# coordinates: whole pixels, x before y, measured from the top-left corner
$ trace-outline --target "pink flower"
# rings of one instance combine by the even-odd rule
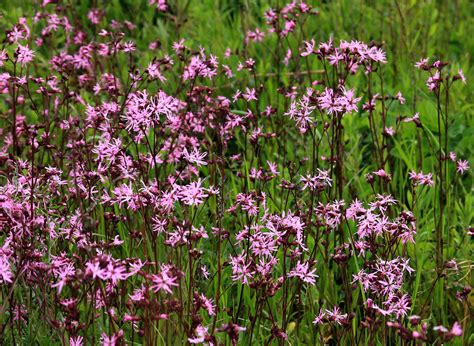
[[[0,50],[0,67],[4,65],[4,61],[7,61],[8,59],[8,54],[6,50],[5,49],[1,49],[3,50]]]
[[[274,175],[279,175],[278,168],[277,164],[273,163],[273,162],[266,160],[268,161],[266,161],[269,167],[269,171]]]
[[[102,16],[101,12],[97,9],[93,9],[89,11],[87,16],[91,23],[95,25],[99,24],[100,21]]]
[[[465,84],[467,83],[466,80],[466,78],[461,68],[460,70],[459,68],[458,73],[458,74],[462,82]]]
[[[75,337],[71,337],[69,341],[69,345],[72,346],[82,346],[83,344],[83,337],[79,336]]]
[[[249,284],[249,281],[252,279],[255,272],[250,269],[251,263],[246,263],[246,257],[243,253],[239,255],[234,257],[231,256],[229,261],[231,265],[233,274],[231,278],[234,281],[238,281],[244,284]]]
[[[178,286],[178,283],[176,283],[177,278],[173,276],[170,270],[170,267],[166,265],[162,265],[161,272],[157,274],[153,274],[150,276],[153,284],[150,287],[151,290],[156,293],[161,290],[163,290],[169,293],[172,293],[172,288]]]
[[[414,172],[410,172],[409,175],[410,180],[412,180],[412,183],[417,186],[421,185],[428,186],[434,186],[434,181],[432,177],[432,173],[427,174],[425,175],[421,172],[418,173]]]
[[[433,91],[438,88],[440,84],[442,79],[441,80],[440,72],[437,70],[434,75],[431,76],[427,79],[426,84],[427,86],[430,91]]]
[[[88,275],[92,276],[92,280],[93,279],[99,278],[103,276],[104,270],[100,268],[100,264],[98,261],[94,260],[95,261],[91,262],[90,261],[86,263],[86,270],[85,268],[86,275]]]
[[[303,185],[302,190],[308,189],[312,191],[315,191],[322,190],[326,187],[328,187],[332,186],[332,180],[329,176],[329,172],[327,171],[321,170],[318,168],[317,170],[318,174],[313,176],[309,174],[305,176],[301,176],[300,181]]]
[[[450,333],[455,336],[461,336],[462,334],[462,329],[460,324],[456,321],[453,325],[451,330]]]
[[[414,66],[419,69],[426,67],[428,62],[428,58],[423,58],[421,59],[417,62],[416,62]]]
[[[342,62],[345,58],[345,56],[344,54],[340,54],[338,49],[336,49],[333,54],[332,54],[328,56],[329,64],[332,65],[338,65],[341,60]]]
[[[338,99],[333,89],[327,88],[325,88],[325,89],[321,95],[317,98],[321,109],[326,110],[329,115],[330,115],[344,111],[342,106],[338,101]]]
[[[308,42],[306,41],[303,42],[305,46],[304,49],[304,50],[300,55],[304,57],[307,56],[308,56],[314,53],[315,41],[314,39],[310,39],[312,40]]]
[[[385,169],[381,169],[379,170],[371,173],[382,178],[387,181],[391,181],[391,175],[384,170]]]
[[[252,100],[257,100],[256,93],[256,92],[255,88],[249,89],[250,88],[246,88],[246,92],[243,94],[242,95],[244,99],[248,102],[250,102]]]
[[[395,135],[395,129],[392,127],[385,127],[383,134],[387,136],[392,137]]]
[[[127,279],[129,275],[128,274],[125,267],[119,264],[115,264],[109,263],[109,264],[106,269],[107,273],[103,276],[105,277],[109,280],[111,280],[112,284],[115,285],[118,281],[122,281]]]
[[[194,336],[189,338],[188,337],[188,342],[192,344],[199,344],[204,342],[205,340],[205,338],[208,334],[208,330],[207,328],[202,326],[203,325],[199,325],[195,328],[194,332]]]
[[[327,318],[331,321],[333,321],[341,325],[343,321],[344,322],[345,322],[347,318],[347,314],[342,314],[340,308],[336,306],[335,306],[332,311],[326,310],[327,316]]]
[[[318,315],[317,315],[313,321],[313,324],[320,325],[318,324],[323,324],[326,316],[325,312],[322,310],[321,309]]]
[[[136,46],[134,42],[130,41],[125,43],[124,43],[122,48],[124,52],[129,53],[134,52],[136,50]]]
[[[72,277],[75,273],[75,269],[73,265],[69,263],[58,270],[54,270],[56,275],[58,275],[59,279],[59,281],[55,284],[51,285],[52,289],[53,288],[57,287],[58,291],[58,294],[60,294],[62,290],[68,279],[68,278]]]
[[[371,59],[376,62],[385,63],[387,62],[385,53],[382,49],[375,47],[370,47],[366,52]]]
[[[197,298],[199,304],[206,310],[210,317],[211,316],[215,316],[216,312],[215,310],[215,306],[212,299],[207,298],[204,294],[200,294]]]
[[[284,59],[283,62],[285,66],[288,66],[292,57],[292,53],[291,49],[288,49]]]
[[[7,257],[3,255],[4,256],[0,256],[0,282],[7,282],[12,283],[12,279],[13,275],[11,271],[11,267]]]
[[[23,66],[32,61],[34,57],[34,53],[33,51],[29,49],[28,45],[24,46],[20,44],[17,49],[16,51],[17,61]]]
[[[154,79],[158,79],[162,82],[166,81],[166,78],[162,75],[160,70],[160,66],[158,63],[150,62],[146,70],[152,80]]]
[[[396,94],[396,98],[400,101],[398,102],[403,105],[404,103],[405,105],[405,101],[406,101],[404,97],[402,95],[400,91]]]
[[[288,116],[296,122],[296,125],[299,129],[301,133],[305,133],[313,122],[312,118],[310,116],[316,108],[316,106],[310,104],[311,101],[307,95],[305,95],[298,101],[294,101],[290,104],[290,108],[287,113],[284,114]]]
[[[115,333],[110,337],[105,333],[102,333],[101,338],[102,346],[116,346],[116,345],[120,338],[122,338],[123,334],[123,330],[119,330],[119,331]]]
[[[310,270],[309,267],[309,263],[307,262],[302,263],[298,261],[296,266],[293,270],[288,273],[288,277],[296,277],[303,281],[312,285],[315,285],[316,281],[315,279],[319,276],[313,273],[317,272],[316,271],[316,269]]]
[[[456,171],[461,174],[463,174],[470,169],[469,164],[467,160],[458,160],[457,163]]]
[[[322,324],[327,322],[334,323],[341,325],[347,321],[348,314],[342,314],[341,311],[339,307],[335,306],[332,310],[325,309],[324,311],[320,309],[320,313],[318,314],[313,322],[313,324]]]
[[[413,123],[418,124],[420,121],[419,114],[418,112],[414,114],[413,117],[408,117],[403,120],[405,122],[415,122]]]
[[[450,152],[449,155],[449,159],[453,162],[455,162],[457,157],[456,153],[454,152]]]
[[[194,149],[190,154],[186,148],[185,147],[183,154],[184,158],[190,163],[194,163],[198,166],[203,166],[207,165],[207,162],[203,160],[207,155],[207,152],[201,153],[196,149]]]
[[[245,40],[246,43],[248,43],[250,39],[251,40],[254,42],[259,42],[263,41],[265,35],[266,34],[258,29],[260,28],[256,28],[255,31],[248,31]]]
[[[275,240],[271,234],[265,234],[259,231],[250,237],[250,248],[255,256],[271,256],[273,252],[279,249],[278,248]]]
[[[156,4],[158,11],[162,12],[166,12],[168,9],[167,1],[165,0],[149,0],[149,4],[151,5]]]
[[[198,181],[194,181],[187,185],[179,187],[179,195],[178,193],[180,199],[184,204],[192,206],[196,206],[202,204],[204,200],[208,195],[205,190],[202,186],[202,182],[200,178]]]

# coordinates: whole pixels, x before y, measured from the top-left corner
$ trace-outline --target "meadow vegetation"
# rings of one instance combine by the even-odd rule
[[[471,168],[474,150],[473,101],[474,4],[470,1],[362,0],[307,1],[259,0],[210,0],[0,1],[0,275],[0,345],[170,345],[193,344],[224,345],[364,345],[474,345],[472,275],[474,201]]]

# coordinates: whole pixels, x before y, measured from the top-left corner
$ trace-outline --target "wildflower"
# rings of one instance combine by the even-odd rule
[[[229,260],[232,268],[232,280],[241,282],[243,284],[249,284],[249,281],[253,276],[256,273],[250,269],[250,263],[246,263],[246,258],[243,253],[239,255],[234,257],[231,256]]]
[[[208,279],[210,275],[210,274],[206,266],[204,265],[203,264],[200,268],[200,270],[205,279]]]
[[[203,160],[207,155],[205,152],[201,154],[197,149],[194,149],[190,154],[187,149],[184,149],[183,155],[186,160],[191,163],[195,163],[198,166],[203,166],[207,165],[207,162]]]
[[[464,84],[468,83],[466,81],[466,77],[465,77],[463,72],[462,69],[459,69],[458,72],[459,77]]]
[[[431,76],[427,79],[426,84],[429,90],[432,91],[433,91],[438,88],[441,82],[441,78],[440,73],[439,71],[436,71],[434,75]]]
[[[312,105],[310,105],[310,101],[309,97],[305,95],[298,101],[294,101],[292,102],[288,111],[285,115],[287,115],[296,122],[296,126],[299,128],[301,133],[305,133],[309,128],[313,121],[310,116],[316,107]]]
[[[396,98],[400,101],[398,102],[402,105],[405,104],[405,100],[406,101],[404,97],[402,95],[400,91],[396,94]]]
[[[338,201],[334,201],[333,203],[324,204],[320,202],[316,208],[315,211],[319,218],[323,220],[327,226],[333,229],[337,228],[337,227],[341,222],[344,214],[343,210],[345,202],[342,200]]]
[[[203,325],[199,325],[195,328],[194,333],[194,337],[192,337],[188,338],[188,342],[192,344],[199,344],[204,342],[206,337],[208,334],[208,328],[201,326]]]
[[[296,27],[296,22],[293,20],[288,20],[284,22],[284,27],[280,35],[282,37],[286,37],[291,32],[293,32]]]
[[[162,74],[160,70],[160,66],[159,64],[154,62],[150,62],[146,70],[146,71],[152,80],[157,79],[158,79],[162,82],[166,81],[166,79]]]
[[[5,49],[1,49],[3,50],[0,50],[0,67],[4,65],[4,61],[7,61],[8,59],[8,54],[6,50]]]
[[[450,333],[455,336],[461,336],[462,334],[462,329],[460,324],[456,320],[453,325],[451,330]]]
[[[338,65],[339,61],[340,61],[344,60],[345,56],[345,55],[339,53],[339,50],[336,49],[333,54],[329,55],[328,58],[330,65]]]
[[[329,172],[323,170],[317,169],[318,174],[314,176],[308,174],[305,176],[301,176],[300,178],[300,182],[304,184],[303,185],[302,190],[309,189],[312,191],[325,189],[323,188],[332,186],[332,180],[329,176]]]
[[[455,270],[455,271],[459,271],[459,268],[457,263],[455,259],[452,259],[450,260],[445,263],[445,267],[447,268],[451,268]]]
[[[338,103],[342,106],[344,107],[344,113],[349,113],[358,111],[357,103],[361,100],[361,97],[356,98],[354,95],[355,93],[353,89],[348,90],[344,88],[342,88],[343,95],[342,96],[338,98]]]
[[[383,134],[386,136],[391,137],[393,137],[395,134],[395,129],[392,127],[385,127],[384,130]]]
[[[409,179],[413,181],[412,182],[413,184],[418,186],[422,185],[427,186],[434,186],[434,181],[432,177],[432,173],[427,174],[425,175],[421,172],[418,173],[414,172],[410,172],[409,175]]]
[[[101,20],[102,14],[98,9],[93,9],[89,11],[87,16],[91,23],[95,25],[99,24],[100,20]]]
[[[322,310],[321,309],[318,315],[317,315],[313,321],[313,324],[319,325],[317,324],[323,324],[326,316],[325,312]]]
[[[274,175],[279,175],[277,164],[276,164],[272,162],[267,160],[268,161],[266,161],[269,167],[269,171]]]
[[[463,174],[470,169],[469,164],[467,160],[458,160],[457,163],[456,171],[461,174]]]
[[[69,345],[72,346],[82,346],[83,344],[83,337],[79,336],[75,337],[70,337],[69,341]]]
[[[197,300],[199,301],[200,305],[202,305],[207,312],[209,316],[215,316],[216,312],[215,310],[215,306],[212,299],[207,298],[204,294],[200,294],[197,298],[199,298]]]
[[[17,61],[23,66],[32,61],[34,57],[34,53],[33,51],[29,49],[28,45],[24,46],[20,45],[18,45],[16,52]]]
[[[382,178],[383,180],[387,181],[391,181],[391,175],[384,170],[385,169],[381,169],[379,170],[371,173]]]
[[[164,232],[168,223],[169,222],[165,219],[161,219],[160,216],[154,216],[152,219],[152,231],[159,235],[160,234]]]
[[[136,50],[136,46],[134,42],[130,41],[128,42],[127,42],[123,45],[122,50],[127,53],[130,53],[135,51]]]
[[[58,276],[59,277],[59,281],[55,284],[51,285],[52,289],[53,288],[57,287],[58,291],[58,294],[60,294],[62,290],[68,279],[74,275],[75,274],[75,270],[74,266],[70,263],[57,270],[54,270]]]
[[[151,5],[156,4],[158,11],[162,12],[166,12],[168,9],[168,5],[166,0],[149,0],[149,4]]]
[[[319,276],[313,273],[317,272],[316,271],[316,268],[310,271],[308,262],[300,263],[302,262],[298,261],[294,269],[288,273],[288,277],[296,277],[303,281],[312,285],[315,285],[316,281],[314,280]]]
[[[11,267],[7,257],[3,255],[4,256],[0,256],[0,282],[7,282],[12,283],[12,281],[13,275],[11,271]]]
[[[439,333],[443,333],[443,334],[448,332],[448,329],[445,327],[441,325],[440,325],[433,327],[434,332],[435,331],[438,331]]]
[[[102,333],[101,336],[101,338],[102,346],[116,346],[118,341],[122,338],[123,334],[123,330],[119,330],[119,331],[115,333],[111,336],[109,337],[106,333]]]
[[[202,204],[205,198],[209,196],[206,194],[204,189],[202,186],[202,182],[200,178],[198,181],[191,182],[190,184],[184,186],[180,186],[178,195],[180,199],[184,204],[192,206],[196,206]]]
[[[256,256],[269,256],[278,249],[276,242],[271,234],[264,234],[261,232],[257,232],[250,238],[251,242],[250,246],[252,253]]]
[[[320,309],[320,312],[313,322],[315,324],[321,324],[327,322],[331,323],[335,323],[341,325],[344,323],[346,323],[348,315],[346,314],[342,314],[340,308],[336,306],[331,310],[325,309],[324,311]]]
[[[258,29],[260,28],[256,28],[255,31],[248,31],[246,37],[245,42],[248,43],[250,39],[251,40],[254,42],[259,42],[263,41],[265,35],[266,34]]]
[[[126,273],[126,268],[122,265],[109,263],[107,266],[107,270],[106,274],[103,274],[103,277],[105,277],[109,280],[111,280],[113,285],[114,285],[120,280],[126,280],[129,276],[127,272]]]
[[[292,57],[292,53],[291,49],[288,49],[284,59],[283,62],[285,66],[288,66],[290,61]]]
[[[347,318],[347,314],[342,314],[340,308],[336,306],[335,306],[332,311],[326,310],[327,318],[331,321],[333,321],[340,325],[344,322],[345,322]]]
[[[413,122],[417,124],[417,126],[420,121],[419,118],[419,113],[417,113],[419,112],[415,113],[413,117],[408,117],[403,120],[405,122]]]
[[[308,42],[306,41],[303,42],[305,46],[304,50],[300,55],[304,57],[307,56],[308,56],[314,53],[315,42],[314,39],[310,39],[312,40]]]
[[[252,100],[257,100],[256,93],[256,91],[253,87],[252,89],[246,88],[246,93],[245,93],[242,95],[244,99],[248,102],[250,102]]]
[[[172,275],[170,271],[168,266],[162,266],[162,271],[157,274],[152,274],[150,277],[153,284],[150,287],[151,290],[156,293],[161,290],[163,290],[169,293],[172,293],[172,287],[177,287],[179,283],[176,283],[177,278]]]
[[[86,275],[88,275],[92,276],[92,280],[93,279],[99,278],[104,276],[104,270],[100,267],[100,263],[98,261],[94,260],[95,261],[88,261],[86,264],[86,270],[85,268]]]
[[[428,62],[428,58],[423,58],[421,59],[417,62],[416,62],[414,66],[419,69],[425,68],[426,67]]]

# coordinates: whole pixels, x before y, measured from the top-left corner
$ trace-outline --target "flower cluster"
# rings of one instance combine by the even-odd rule
[[[459,158],[448,143],[451,117],[440,103],[456,81],[467,83],[461,69],[452,77],[445,62],[422,59],[415,66],[429,74],[426,84],[438,103],[438,139],[428,127],[428,114],[415,113],[411,118],[392,114],[391,103],[401,107],[408,102],[397,89],[386,91],[382,70],[389,60],[382,44],[330,39],[319,44],[305,34],[304,24],[319,13],[303,1],[296,0],[264,13],[265,27],[248,29],[238,49],[213,50],[176,36],[167,48],[167,40],[141,43],[140,23],[110,19],[106,9],[90,8],[84,18],[73,17],[68,4],[43,0],[32,17],[21,18],[6,31],[0,54],[0,96],[3,101],[0,135],[0,343],[36,342],[32,331],[44,332],[51,341],[72,345],[100,344],[104,345],[174,343],[206,344],[305,343],[300,333],[291,333],[295,325],[324,339],[327,332],[347,340],[392,342],[391,329],[407,340],[448,341],[463,334],[462,320],[470,307],[466,280],[469,261],[446,260],[446,240],[463,246],[469,215],[457,218],[447,213],[465,209],[455,198],[469,178],[469,161]],[[182,7],[166,0],[149,0],[150,11],[180,32]],[[446,287],[460,303],[448,316],[433,315],[426,311],[434,290],[439,297]],[[405,127],[416,132],[416,148],[434,150],[425,161],[415,164],[400,148],[414,139],[401,141]],[[433,228],[437,241],[429,240],[425,258],[417,253]],[[437,263],[424,273],[419,267],[433,256]],[[419,324],[422,317],[434,325],[447,321],[452,328]],[[257,54],[268,43],[275,56]],[[267,57],[276,61],[266,72]],[[421,317],[406,317],[415,310]]]

